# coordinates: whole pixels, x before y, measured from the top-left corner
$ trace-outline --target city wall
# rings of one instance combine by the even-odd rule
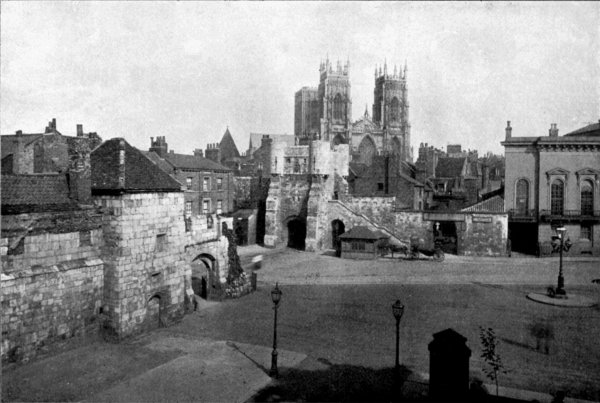
[[[2,362],[26,360],[35,355],[37,351],[59,340],[98,331],[99,327],[98,315],[102,307],[104,276],[104,266],[99,254],[103,243],[99,214],[91,209],[65,212],[2,215],[2,237],[0,241],[0,253],[2,260],[2,351]]]

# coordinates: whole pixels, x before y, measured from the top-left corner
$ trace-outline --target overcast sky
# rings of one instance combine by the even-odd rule
[[[76,123],[83,123],[85,131],[95,131],[105,139],[123,137],[137,148],[148,149],[151,136],[165,135],[170,148],[185,154],[219,140],[228,126],[241,152],[247,148],[249,132],[293,134],[294,92],[303,86],[318,86],[319,62],[328,54],[333,61],[350,59],[354,121],[360,119],[368,103],[371,112],[375,65],[387,61],[389,70],[407,60],[412,145],[416,156],[420,141],[445,149],[447,143],[462,143],[462,147],[500,153],[506,120],[512,120],[513,136],[546,136],[551,123],[557,123],[561,135],[600,119],[600,3],[453,3],[335,2],[283,3],[255,2],[1,2],[1,124],[1,134],[42,131],[48,121],[55,116],[61,133],[74,136]]]

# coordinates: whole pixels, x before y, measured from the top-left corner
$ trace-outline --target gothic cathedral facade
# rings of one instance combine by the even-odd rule
[[[335,68],[328,59],[320,64],[320,80],[318,88],[304,87],[295,93],[295,119],[294,132],[297,144],[303,145],[314,139],[329,142],[332,147],[339,144],[349,144],[352,155],[352,161],[370,165],[375,155],[393,155],[402,161],[412,162],[410,143],[409,105],[407,97],[406,64],[403,71],[394,68],[394,72],[388,74],[387,64],[375,70],[375,78],[374,99],[371,119],[367,110],[360,120],[352,123],[352,110],[351,87],[349,76],[350,62],[343,65],[338,62]]]

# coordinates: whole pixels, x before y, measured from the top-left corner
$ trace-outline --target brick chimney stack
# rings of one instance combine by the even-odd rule
[[[512,131],[511,122],[509,121],[507,121],[507,126],[505,130],[506,135],[505,136],[506,139],[510,139],[512,135]]]
[[[84,136],[82,124],[78,124],[77,123],[76,128],[77,137],[82,137]]]
[[[201,149],[195,149],[193,153],[195,157],[196,156],[203,157],[203,150]]]
[[[552,137],[558,137],[558,131],[557,124],[552,122],[551,127],[549,130],[549,136]]]

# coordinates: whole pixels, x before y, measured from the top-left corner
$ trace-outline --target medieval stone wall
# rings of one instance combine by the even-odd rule
[[[124,337],[146,329],[165,325],[183,315],[187,298],[191,293],[189,280],[191,276],[191,270],[185,260],[184,249],[186,243],[185,234],[183,193],[148,193],[96,196],[93,201],[105,210],[103,225],[105,244],[103,252],[105,263],[105,281],[104,294],[105,312],[108,317],[107,328],[111,329],[118,338]]]
[[[2,215],[2,237],[0,241],[0,253],[2,260],[2,361],[14,361],[31,358],[38,349],[50,344],[56,340],[83,334],[91,328],[97,330],[97,316],[102,305],[103,287],[103,263],[100,259],[100,249],[103,243],[99,217],[93,210],[7,215]]]
[[[103,288],[103,261],[97,259],[75,259],[52,265],[39,265],[7,275],[2,274],[2,361],[17,361],[29,359],[41,348],[59,340],[74,336],[97,332],[99,327],[98,314],[102,306]],[[73,233],[73,239],[78,238],[78,233]]]

